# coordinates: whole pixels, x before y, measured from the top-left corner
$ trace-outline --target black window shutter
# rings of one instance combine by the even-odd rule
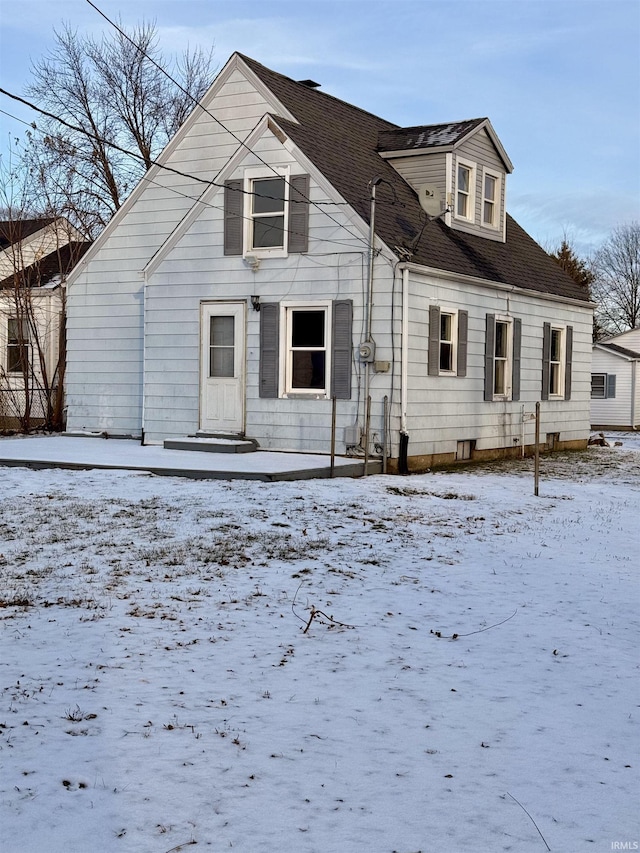
[[[308,175],[296,175],[290,179],[288,253],[308,253],[309,202],[310,180]]]
[[[495,340],[495,314],[486,314],[485,354],[484,396],[485,401],[493,401],[494,378],[493,373],[494,368]]]
[[[279,364],[279,321],[280,309],[278,303],[261,303],[260,308],[260,354],[259,377],[259,397],[264,398],[276,398],[278,394]]]
[[[521,369],[521,338],[522,334],[521,325],[521,318],[515,318],[513,322],[513,342],[512,365],[512,401],[520,401]]]
[[[616,374],[607,374],[606,377],[605,396],[607,399],[611,399],[615,398],[616,394]]]
[[[549,399],[550,371],[550,358],[551,336],[551,323],[544,323],[543,328],[543,342],[542,365],[542,380],[541,399],[545,401]]]
[[[339,399],[351,399],[352,353],[352,324],[353,304],[351,300],[333,301],[332,312],[332,348],[331,371],[331,395]]]
[[[572,360],[573,338],[573,326],[567,326],[566,329],[565,356],[565,379],[564,400],[571,400],[572,383]]]
[[[242,180],[232,180],[225,182],[224,195],[224,255],[243,255],[243,219],[244,197]]]
[[[467,375],[467,348],[468,326],[468,312],[462,310],[458,312],[458,338],[457,361],[457,375],[463,377]]]
[[[432,305],[429,308],[429,329],[428,352],[428,376],[439,376],[439,364],[440,360],[439,356],[440,344],[440,307]]]

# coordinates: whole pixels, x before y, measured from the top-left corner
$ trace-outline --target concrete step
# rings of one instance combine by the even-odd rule
[[[217,435],[208,434],[191,436],[179,439],[168,439],[163,442],[164,449],[220,453],[243,453],[254,452],[259,446],[257,440],[231,435]]]

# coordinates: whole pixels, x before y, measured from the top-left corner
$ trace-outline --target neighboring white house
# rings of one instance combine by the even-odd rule
[[[328,453],[331,447],[334,398],[336,452],[361,454],[368,435],[368,453],[388,452],[391,468],[416,470],[465,458],[487,458],[518,453],[534,441],[533,409],[542,400],[542,441],[556,448],[581,448],[588,442],[592,307],[585,292],[506,214],[507,180],[513,166],[487,118],[403,129],[320,91],[313,81],[294,81],[234,53],[197,107],[73,273],[68,288],[68,429],[137,436],[150,443],[198,433],[242,435],[256,439],[262,448]],[[374,251],[368,251],[373,220]]]
[[[64,281],[68,273],[89,245],[66,219],[61,217],[0,221],[0,429],[22,427],[51,422],[54,399],[62,389],[64,354],[61,348],[64,344]]]
[[[593,349],[591,373],[591,423],[593,429],[636,429],[640,427],[640,327],[621,334],[605,341],[594,344]]]

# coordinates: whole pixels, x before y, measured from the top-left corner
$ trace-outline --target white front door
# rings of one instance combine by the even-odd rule
[[[245,303],[202,303],[201,308],[201,389],[200,428],[204,431],[238,433],[244,432],[244,399],[245,371],[244,367],[245,341]]]

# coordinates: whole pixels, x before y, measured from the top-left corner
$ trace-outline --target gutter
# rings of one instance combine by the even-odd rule
[[[407,430],[408,386],[408,352],[409,298],[409,269],[405,266],[402,270],[402,301],[401,324],[401,377],[400,381],[401,407],[401,414],[400,429],[401,433],[406,434]]]
[[[402,262],[401,268],[423,276],[429,276],[451,280],[467,285],[471,284],[486,288],[545,299],[553,302],[578,306],[582,308],[596,308],[596,303],[576,299],[569,297],[563,297],[541,291],[506,284],[499,282],[425,266],[411,262]]]

